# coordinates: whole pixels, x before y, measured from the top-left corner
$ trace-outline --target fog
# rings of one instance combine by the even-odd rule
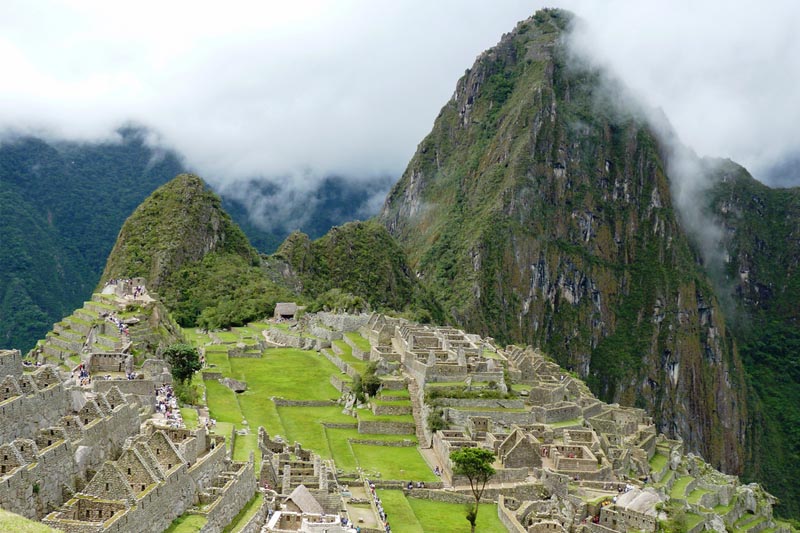
[[[5,71],[0,89],[0,132],[4,138],[27,133],[47,138],[93,141],[114,139],[116,129],[125,124],[137,124],[153,130],[152,143],[181,152],[189,166],[219,189],[244,199],[251,192],[240,185],[250,178],[264,178],[280,185],[288,198],[302,198],[327,176],[341,176],[356,184],[400,174],[455,87],[456,80],[481,52],[545,4],[537,1],[407,1],[397,2],[139,2],[123,8],[112,2],[4,2],[0,8],[0,59]],[[800,77],[800,3],[775,1],[767,5],[717,1],[656,3],[621,0],[598,2],[566,0],[547,3],[572,9],[585,23],[573,43],[619,77],[644,104],[663,110],[681,141],[701,155],[728,157],[748,167],[760,179],[775,184],[797,184],[800,178],[793,162],[800,158],[800,99],[795,95]]]

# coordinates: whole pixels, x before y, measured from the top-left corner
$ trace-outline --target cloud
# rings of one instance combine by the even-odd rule
[[[329,175],[345,176],[356,183],[387,175],[399,176],[465,69],[471,66],[476,56],[545,2],[514,0],[499,2],[467,1],[337,2],[139,2],[128,5],[93,0],[82,2],[34,2],[9,0],[0,9],[0,62],[4,67],[4,83],[0,85],[0,130],[79,140],[110,139],[118,126],[131,122],[153,128],[165,146],[178,150],[195,170],[219,188],[260,176],[287,185],[284,190],[312,191]],[[572,9],[588,22],[580,41],[648,104],[663,109],[682,140],[701,154],[730,157],[769,177],[767,170],[790,155],[800,153],[800,138],[795,133],[800,117],[800,100],[793,96],[800,80],[799,3],[774,2],[765,7],[718,1],[660,3],[614,0],[599,2],[568,0],[547,3]]]

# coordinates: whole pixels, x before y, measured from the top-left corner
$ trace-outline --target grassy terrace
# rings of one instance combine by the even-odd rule
[[[368,363],[357,358],[352,355],[352,347],[342,340],[336,340],[332,342],[341,352],[341,353],[335,355],[344,362],[351,366],[360,374],[364,374]]]
[[[453,533],[470,532],[470,527],[464,515],[464,506],[460,504],[451,504],[413,498],[406,498],[402,491],[392,490],[379,490],[378,492],[394,533]],[[477,519],[476,530],[482,533],[503,533],[507,530],[498,519],[496,504],[481,504]]]
[[[657,453],[649,460],[650,467],[652,471],[661,472],[666,465],[668,460],[666,456],[662,454]]]
[[[356,332],[348,332],[344,334],[359,350],[369,353],[371,349],[371,346],[368,340]]]
[[[670,493],[670,498],[676,498],[681,499],[685,498],[685,492],[688,485],[694,478],[691,476],[682,476],[675,481],[675,482]]]
[[[184,514],[174,520],[170,526],[166,529],[164,533],[185,533],[198,532],[205,526],[207,521],[206,518],[200,515],[190,514]]]
[[[264,426],[272,437],[279,435],[289,442],[297,442],[327,458],[334,458],[338,468],[351,472],[360,467],[371,472],[380,472],[383,479],[404,479],[411,476],[416,480],[435,481],[435,477],[415,446],[393,447],[350,442],[354,440],[365,440],[391,442],[404,440],[417,444],[413,429],[406,435],[360,435],[357,430],[358,419],[342,413],[342,406],[332,403],[328,406],[275,406],[274,397],[296,400],[337,400],[340,395],[328,380],[333,375],[340,376],[339,369],[318,353],[289,348],[272,348],[264,351],[261,358],[229,358],[226,345],[205,345],[208,369],[246,382],[248,386],[244,393],[237,394],[215,380],[202,381],[198,375],[193,382],[205,388],[210,415],[218,421],[215,432],[229,439],[233,429],[249,428],[249,434],[235,436],[233,454],[234,460],[246,460],[251,450],[257,452],[257,427]],[[358,411],[360,419],[414,424],[412,415],[376,417],[366,408]],[[381,401],[388,405],[409,405],[408,390],[385,391],[386,396],[400,398]],[[266,324],[234,329],[231,333],[243,338],[258,334]],[[195,342],[209,343],[210,338],[194,331],[188,338]],[[326,423],[351,425],[349,428],[326,428]],[[351,358],[366,367],[365,362],[352,358],[350,347],[342,342]]]
[[[254,516],[260,507],[263,501],[263,496],[261,493],[257,493],[240,511],[227,527],[226,526],[222,533],[237,533],[247,522],[253,516]]]

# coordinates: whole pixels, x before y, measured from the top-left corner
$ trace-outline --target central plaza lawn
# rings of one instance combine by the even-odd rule
[[[446,503],[407,497],[400,490],[378,490],[378,495],[381,500],[393,532],[398,533],[449,533],[470,532],[470,526],[465,517],[465,505]],[[476,526],[476,531],[483,533],[503,533],[507,531],[498,518],[496,504],[486,503],[480,505]]]
[[[352,443],[351,447],[359,465],[365,472],[370,473],[380,472],[382,479],[390,480],[419,481],[438,481],[439,479],[423,459],[416,447],[391,447]]]
[[[187,429],[194,429],[198,428],[199,424],[199,417],[198,413],[196,409],[191,407],[180,407],[181,416]]]
[[[262,358],[231,358],[229,361],[233,377],[247,382],[249,390],[264,396],[267,401],[272,395],[288,399],[311,400],[337,399],[341,394],[329,383],[330,376],[340,374],[339,369],[319,353],[291,348],[273,348],[264,351]]]

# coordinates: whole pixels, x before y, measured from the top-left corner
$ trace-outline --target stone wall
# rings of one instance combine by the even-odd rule
[[[72,406],[71,395],[62,384],[58,383],[39,390],[0,402],[0,442],[9,442],[19,437],[30,438],[40,429],[57,425],[59,420]]]
[[[314,316],[322,325],[333,330],[343,332],[349,332],[358,331],[362,326],[366,325],[370,317],[366,314],[357,314],[335,313],[319,312]]]
[[[405,422],[378,421],[358,420],[358,429],[359,433],[370,434],[415,434],[415,423]]]
[[[74,490],[77,471],[73,459],[73,449],[65,440],[60,440],[39,451],[34,462],[22,466],[11,473],[0,478],[0,507],[31,519],[39,519],[63,503],[63,487]],[[38,486],[38,492],[34,492],[34,486]]]
[[[261,498],[261,503],[258,509],[254,515],[250,517],[246,523],[240,525],[240,526],[236,533],[259,533],[263,525],[265,524],[270,504],[268,500],[260,494],[256,496]]]
[[[330,341],[319,339],[312,337],[300,335],[296,335],[276,329],[269,329],[264,332],[267,341],[283,346],[296,348],[306,350],[311,350],[318,351],[324,348],[330,347]]]
[[[506,507],[505,502],[505,498],[501,495],[498,500],[498,516],[500,520],[509,532],[514,533],[527,533],[526,531],[516,519],[514,512]]]
[[[12,375],[17,378],[21,376],[23,372],[22,359],[21,352],[18,350],[0,350],[0,378],[1,378],[7,375]]]
[[[226,474],[230,478],[222,494],[210,507],[206,512],[207,524],[202,528],[201,533],[218,533],[226,527],[257,491],[253,460],[243,463],[234,463],[230,466],[239,469]]]

